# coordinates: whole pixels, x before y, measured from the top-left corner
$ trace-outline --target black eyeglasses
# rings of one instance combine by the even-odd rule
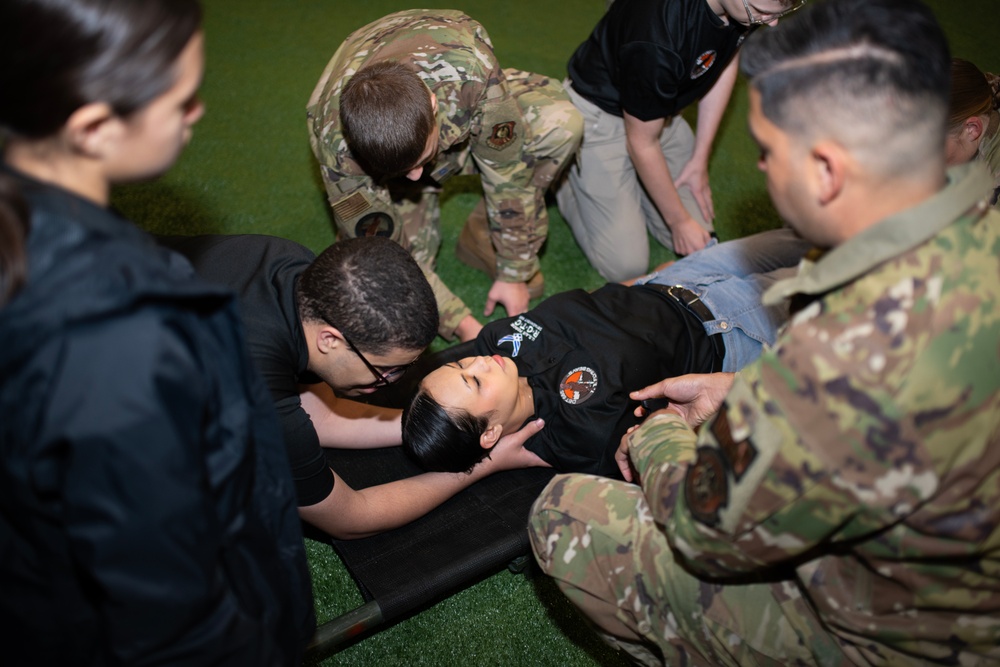
[[[748,0],[742,0],[747,13],[748,19],[748,26],[760,26],[767,25],[798,10],[805,4],[805,0],[798,2],[788,9],[774,13],[761,13],[761,18],[755,18],[752,13]]]
[[[376,378],[374,382],[356,387],[360,389],[375,388],[380,388],[385,387],[400,379],[409,367],[416,363],[416,359],[408,364],[382,369],[372,364],[354,344],[341,331],[341,335],[348,346],[360,359],[373,375]]]

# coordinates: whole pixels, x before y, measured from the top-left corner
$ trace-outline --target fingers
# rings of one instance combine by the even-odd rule
[[[484,310],[484,316],[491,316],[497,304],[501,305],[506,309],[508,316],[515,316],[527,311],[530,298],[529,290],[526,283],[511,283],[500,281],[496,281],[488,292],[486,306]]]
[[[526,424],[518,431],[509,435],[503,436],[502,441],[512,444],[511,446],[519,447],[523,446],[526,441],[541,431],[544,426],[544,419],[538,418]]]
[[[629,455],[629,436],[639,425],[633,425],[625,433],[615,454],[615,461],[625,481],[632,482],[634,478],[633,472]]]
[[[714,220],[714,205],[711,193],[711,189],[706,185],[702,188],[693,190],[694,195],[702,215],[706,221],[710,221]]]
[[[521,467],[552,467],[552,465],[544,460],[533,452],[527,449],[522,449],[520,454],[521,458]]]
[[[634,400],[640,401],[648,399],[663,398],[666,396],[664,389],[664,385],[668,382],[669,378],[635,391],[630,392],[629,396]]]

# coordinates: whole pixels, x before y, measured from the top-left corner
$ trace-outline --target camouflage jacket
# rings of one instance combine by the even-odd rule
[[[493,228],[503,228],[499,238],[497,276],[512,282],[527,281],[539,268],[537,256],[548,229],[544,211],[537,210],[531,167],[524,161],[523,148],[532,136],[496,58],[484,27],[457,10],[410,10],[389,15],[352,33],[331,59],[312,96],[307,111],[313,149],[321,165],[321,172],[338,227],[349,236],[359,235],[354,226],[373,212],[385,212],[396,220],[392,237],[400,242],[401,229],[389,191],[369,178],[350,154],[339,120],[339,95],[349,77],[368,62],[390,59],[412,67],[437,97],[440,135],[438,158],[426,172],[438,185],[457,173],[467,173],[470,158],[481,176]]]
[[[1000,658],[1000,261],[1000,214],[985,204],[991,181],[978,163],[952,169],[950,185],[937,196],[858,235],[764,294],[766,301],[805,293],[817,299],[793,318],[774,347],[738,376],[719,413],[695,435],[677,416],[662,413],[652,418],[630,438],[630,452],[655,517],[691,571],[708,576],[780,579],[806,597],[855,664],[915,664],[914,656],[945,664],[984,664]],[[664,465],[669,457],[682,465]]]
[[[986,137],[981,141],[978,151],[978,158],[986,164],[992,175],[994,188],[990,203],[996,207],[1000,207],[1000,128],[995,126],[997,114],[1000,110],[1000,75],[986,72],[985,74],[993,93],[993,109],[994,113],[991,119],[993,134]]]

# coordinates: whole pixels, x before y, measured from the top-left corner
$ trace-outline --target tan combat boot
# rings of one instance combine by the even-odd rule
[[[484,198],[480,200],[468,218],[460,234],[455,252],[458,259],[468,266],[484,273],[496,281],[496,254],[490,239],[489,228]],[[540,270],[527,283],[530,299],[540,298],[544,291],[544,278]]]

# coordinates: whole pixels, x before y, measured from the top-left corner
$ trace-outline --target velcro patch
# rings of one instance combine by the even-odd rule
[[[355,237],[368,237],[377,236],[391,238],[394,230],[394,222],[390,215],[381,211],[376,211],[362,217],[355,226]]]
[[[338,221],[345,222],[362,214],[371,208],[371,205],[365,196],[360,192],[356,192],[339,201],[333,205],[333,211]]]
[[[727,410],[723,409],[718,414],[711,427],[712,432],[721,449],[726,462],[733,474],[735,481],[739,482],[757,456],[757,450],[750,438],[734,441]]]
[[[501,150],[515,140],[517,136],[515,131],[516,125],[516,121],[506,121],[494,125],[490,136],[487,140],[487,145],[496,150]]]
[[[729,497],[728,480],[722,455],[717,449],[702,445],[697,451],[697,458],[687,471],[684,484],[685,500],[692,514],[698,521],[713,527],[719,524],[719,510],[728,504]]]

